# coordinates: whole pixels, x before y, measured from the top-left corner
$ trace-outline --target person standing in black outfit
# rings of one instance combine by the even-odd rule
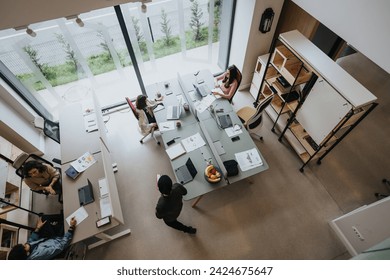
[[[156,208],[156,217],[164,220],[165,224],[175,229],[191,234],[195,234],[197,229],[190,226],[184,226],[181,222],[177,221],[178,216],[179,216],[183,206],[182,197],[187,194],[187,189],[182,185],[177,183],[173,184],[169,176],[163,174],[159,179],[157,183],[161,196],[158,201]]]

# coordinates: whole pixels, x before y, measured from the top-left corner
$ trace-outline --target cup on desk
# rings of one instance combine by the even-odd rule
[[[184,103],[183,106],[183,107],[185,111],[189,111],[189,104],[188,103]]]
[[[176,121],[176,127],[179,128],[183,125],[182,124],[181,121]]]

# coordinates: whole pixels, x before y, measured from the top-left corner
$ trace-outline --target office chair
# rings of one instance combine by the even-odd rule
[[[151,135],[151,137],[155,140],[158,145],[160,145],[160,142],[159,142],[154,134],[155,129],[153,127],[152,129],[149,133],[145,134],[141,133],[141,129],[139,128],[140,133],[144,135],[143,136],[140,140],[140,143],[143,144],[143,140],[148,136]],[[136,108],[132,101],[131,102],[130,98],[126,97],[126,100],[134,116],[137,120],[139,119],[138,112],[137,113]]]
[[[273,98],[273,94],[264,99],[258,104],[257,108],[249,107],[251,106],[246,106],[242,108],[237,111],[237,114],[240,119],[245,127],[251,135],[256,135],[261,141],[264,138],[256,133],[261,127],[263,123],[263,117],[262,115],[265,108],[271,104]]]
[[[379,199],[384,198],[389,196],[389,194],[377,193],[375,193],[376,198]],[[382,181],[386,186],[389,190],[390,188],[390,181],[388,179],[384,178]]]
[[[242,77],[241,71],[234,65],[233,65],[237,71],[238,76],[237,77],[238,84],[236,89],[233,95],[232,96],[229,100],[230,103],[233,104],[233,98],[237,92],[241,83]]]
[[[34,154],[21,153],[15,160],[13,163],[13,167],[15,168],[15,173],[21,178],[22,182],[24,178],[23,169],[24,163],[31,160],[35,160],[40,162],[45,163],[54,167],[53,163],[41,157]],[[62,189],[60,189],[60,191],[55,195],[58,195],[58,202],[62,203]],[[39,194],[43,194],[47,197],[49,194],[41,190],[37,191],[30,189],[31,191]],[[61,174],[61,170],[59,167],[55,167],[60,173]],[[60,186],[62,182],[61,178],[61,175],[60,176]]]

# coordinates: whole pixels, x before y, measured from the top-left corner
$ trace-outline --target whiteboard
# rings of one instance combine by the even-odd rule
[[[296,118],[302,126],[317,144],[321,144],[322,142],[352,108],[351,104],[347,102],[344,98],[323,79],[319,78],[316,82],[302,106],[298,112]]]

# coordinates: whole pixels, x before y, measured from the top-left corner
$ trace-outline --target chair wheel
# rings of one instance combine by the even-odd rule
[[[158,142],[156,143],[159,145],[162,143]]]
[[[143,142],[144,141],[140,140],[140,143],[143,144]]]

